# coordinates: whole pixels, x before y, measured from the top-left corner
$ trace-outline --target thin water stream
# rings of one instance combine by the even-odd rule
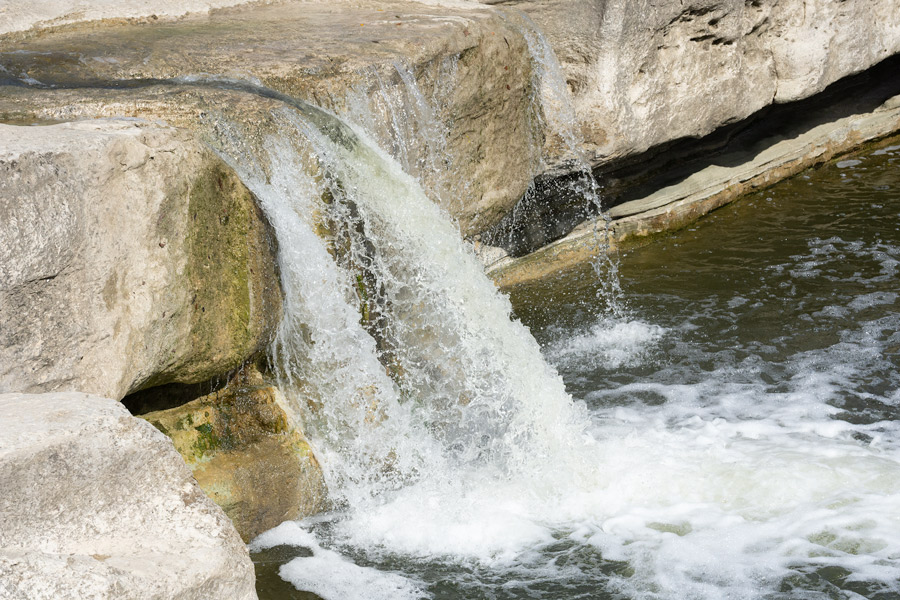
[[[518,316],[531,328],[547,360],[559,370],[577,406],[583,402],[588,426],[573,434],[571,454],[536,457],[533,473],[488,474],[475,462],[455,464],[454,480],[417,492],[398,490],[367,506],[367,514],[339,512],[273,530],[254,542],[263,598],[317,598],[287,585],[285,579],[324,598],[640,598],[893,599],[900,596],[900,300],[897,287],[900,245],[900,145],[887,146],[806,173],[717,212],[692,227],[620,257],[625,316],[610,317],[593,269],[515,292],[512,299]]]

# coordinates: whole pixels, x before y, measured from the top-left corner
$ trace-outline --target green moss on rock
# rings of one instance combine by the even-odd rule
[[[173,382],[191,384],[202,382],[237,368],[262,350],[271,339],[280,318],[282,295],[277,267],[277,244],[274,232],[252,194],[224,162],[212,159],[205,162],[187,189],[172,190],[156,224],[159,239],[173,239],[180,234],[185,238],[184,249],[186,256],[182,287],[187,293],[184,311],[188,311],[189,332],[179,343],[187,355],[176,364],[144,382],[141,388],[145,389]],[[186,228],[175,220],[184,218],[188,220]],[[186,211],[183,203],[187,196]]]
[[[327,494],[322,473],[309,445],[301,431],[294,427],[281,405],[280,392],[263,381],[261,375],[254,368],[246,368],[239,371],[225,388],[176,408],[148,413],[142,416],[171,439],[206,494],[224,509],[245,541],[286,520],[316,513],[327,508]]]

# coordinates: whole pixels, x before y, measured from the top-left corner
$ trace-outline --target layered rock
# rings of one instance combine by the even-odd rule
[[[199,382],[237,367],[266,343],[280,316],[280,291],[276,269],[274,240],[250,193],[225,164],[193,138],[168,127],[122,120],[84,122],[40,127],[0,126],[0,214],[5,225],[0,231],[0,359],[0,391],[38,392],[76,389],[118,399],[135,390],[172,381]]]
[[[896,95],[870,111],[866,109],[847,116],[829,111],[805,119],[797,117],[792,125],[784,127],[780,133],[723,154],[710,164],[694,164],[688,176],[670,185],[663,186],[649,194],[620,204],[608,211],[609,224],[600,217],[578,225],[567,235],[521,257],[511,258],[498,248],[482,248],[482,257],[490,277],[501,287],[507,289],[536,280],[550,277],[597,259],[602,253],[633,247],[646,243],[658,234],[686,226],[705,214],[738,198],[853,150],[868,142],[874,142],[900,130],[900,95]]]
[[[866,69],[900,51],[900,5],[892,0],[849,3],[826,0],[690,0],[686,1],[562,0],[507,0],[500,4],[525,10],[547,35],[565,71],[588,155],[595,164],[634,154],[675,139],[705,136],[720,126],[743,119],[772,103],[794,102],[821,92],[833,82]]]
[[[173,440],[175,447],[187,463],[204,492],[220,506],[232,521],[243,539],[247,541],[285,521],[315,514],[327,508],[327,492],[321,470],[301,430],[284,409],[284,397],[277,388],[267,385],[256,370],[246,369],[223,389],[175,408],[147,413],[141,416]]]
[[[169,440],[148,423],[133,417],[117,401],[76,393],[34,395],[0,394],[0,489],[0,597],[35,600],[58,600],[87,598],[204,600],[211,598],[255,599],[253,568],[244,544],[223,512],[203,494]]]

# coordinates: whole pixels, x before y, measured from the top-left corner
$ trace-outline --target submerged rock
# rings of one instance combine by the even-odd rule
[[[314,514],[327,508],[327,493],[322,473],[306,439],[282,407],[283,399],[278,389],[265,383],[257,371],[247,369],[232,380],[226,388],[172,409],[148,413],[141,416],[170,437],[206,494],[224,509],[246,542],[284,521]]]
[[[204,495],[168,439],[144,421],[133,417],[117,401],[76,393],[57,393],[37,395],[5,394],[0,397],[0,597],[35,600],[57,600],[89,598],[206,600],[212,598],[255,600],[253,567],[246,548],[223,511]]]
[[[274,238],[251,194],[224,163],[190,136],[168,127],[127,120],[103,120],[38,127],[0,126],[0,219],[7,225],[0,229],[0,359],[0,391],[39,392],[74,389],[118,399],[135,390],[172,381],[188,383],[202,381],[234,368],[265,346],[280,315],[280,289],[276,268]]]

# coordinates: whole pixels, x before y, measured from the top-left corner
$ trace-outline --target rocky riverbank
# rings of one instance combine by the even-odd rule
[[[18,432],[44,428],[50,446],[71,438],[52,432],[103,430],[107,419],[139,432],[134,447],[162,443],[114,402],[120,401],[168,434],[206,493],[222,506],[246,539],[285,518],[310,514],[327,505],[324,479],[298,424],[284,412],[273,376],[260,359],[280,322],[283,298],[277,244],[266,216],[227,160],[213,150],[209,134],[235,122],[263,146],[284,103],[309,102],[366,129],[455,218],[461,234],[475,242],[497,284],[504,288],[581,263],[605,248],[619,247],[685,224],[746,192],[900,129],[896,56],[900,51],[900,6],[891,0],[850,3],[819,0],[702,0],[657,3],[614,0],[275,2],[94,3],[90,8],[61,0],[37,8],[0,10],[0,252],[0,392],[3,397],[0,487],[46,489],[45,511],[0,540],[0,567],[14,597],[46,597],[22,592],[43,577],[56,597],[66,597],[57,578],[64,561],[75,561],[102,596],[139,585],[125,573],[158,567],[100,534],[72,538],[71,544],[41,545],[39,525],[58,518],[66,496],[40,474],[55,450],[24,444]],[[196,533],[211,546],[227,545],[229,556],[186,572],[161,559],[162,579],[191,589],[223,585],[221,597],[252,597],[246,588],[246,552],[222,512],[203,498],[204,510],[220,529]],[[174,482],[158,474],[173,469],[173,452],[143,476],[159,486],[138,497],[96,501],[145,518],[155,498],[185,492],[184,467]],[[598,236],[604,222],[570,183],[580,164],[599,176],[611,229]],[[114,435],[95,439],[96,452],[139,463]],[[130,467],[101,464],[87,468],[99,483]],[[19,501],[0,506],[2,520],[18,519]],[[845,89],[847,78],[862,72],[881,73]],[[56,478],[60,487],[89,484],[74,476]],[[191,520],[193,501],[171,510]],[[196,597],[171,587],[159,593],[166,597]],[[73,507],[70,521],[93,519]],[[109,398],[86,400],[75,391]],[[47,428],[43,418],[66,424]]]

